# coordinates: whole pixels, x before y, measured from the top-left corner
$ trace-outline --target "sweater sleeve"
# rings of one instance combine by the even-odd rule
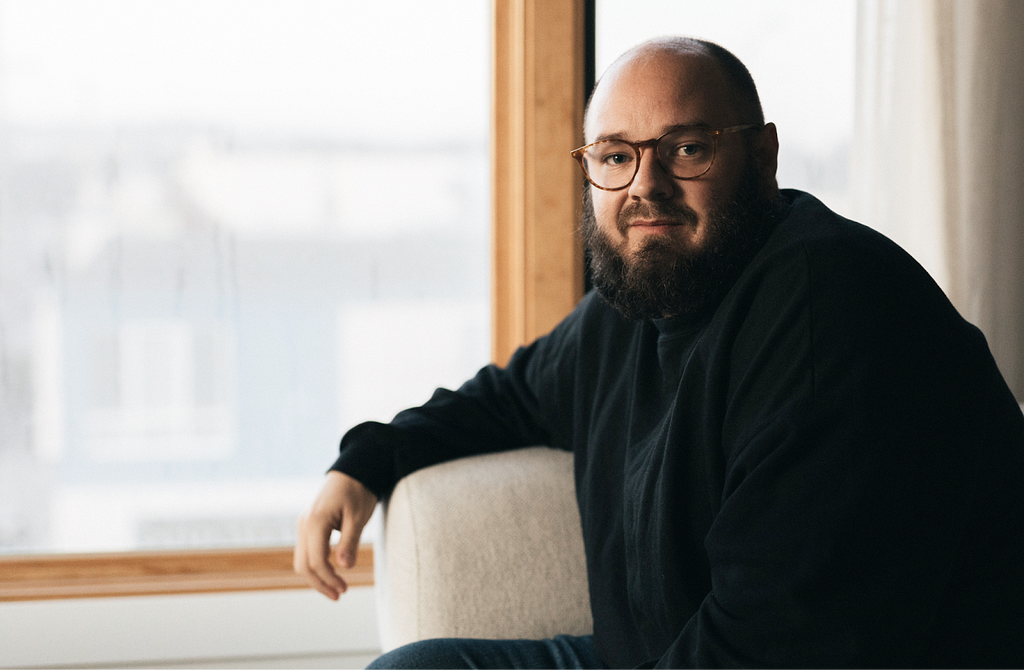
[[[936,663],[985,664],[1005,662],[1007,626],[1020,624],[1019,583],[1012,566],[1022,559],[1020,475],[1024,422],[979,333],[963,321],[912,264],[844,250],[841,257],[812,253],[787,291],[774,284],[775,298],[756,298],[730,342],[722,441],[724,482],[718,510],[704,543],[711,570],[711,591],[657,665],[663,667],[789,666],[890,667]],[[866,277],[841,266],[871,260],[874,277],[856,287],[843,277]],[[1003,584],[1013,595],[988,597],[984,612],[973,605],[979,592],[993,593],[992,579]],[[988,653],[964,659],[937,654],[947,643],[951,649],[982,648]]]
[[[549,334],[516,352],[506,367],[487,365],[457,390],[438,389],[426,404],[400,412],[390,423],[367,422],[357,425],[345,434],[340,444],[340,454],[331,469],[342,471],[360,481],[379,497],[385,496],[403,476],[424,467],[465,456],[539,445],[561,448],[571,448],[559,438],[566,432],[558,427],[560,403],[565,402],[566,380],[572,378],[570,370],[575,361],[573,333],[576,327],[578,309]]]

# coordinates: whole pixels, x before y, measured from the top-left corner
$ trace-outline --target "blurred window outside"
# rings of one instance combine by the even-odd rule
[[[402,0],[369,3],[97,0],[93,2],[6,0],[0,11],[0,554],[287,545],[293,541],[295,520],[315,495],[344,430],[361,420],[387,420],[403,407],[424,402],[437,385],[457,386],[489,359],[488,6],[475,0],[422,3]]]

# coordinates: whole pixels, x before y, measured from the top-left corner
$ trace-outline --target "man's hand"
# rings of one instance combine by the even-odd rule
[[[337,547],[337,561],[342,568],[350,568],[354,564],[361,531],[370,518],[377,502],[377,497],[355,479],[338,471],[330,471],[323,486],[309,513],[300,519],[298,525],[298,538],[294,553],[293,565],[296,572],[306,578],[310,585],[328,597],[335,600],[349,588],[329,560],[331,531],[336,529],[340,530],[340,541]]]

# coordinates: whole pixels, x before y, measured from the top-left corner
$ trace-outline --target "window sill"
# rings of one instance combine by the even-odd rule
[[[308,588],[305,580],[293,572],[291,547],[253,549],[151,552],[0,557],[0,602],[35,600],[180,594]],[[355,567],[339,571],[350,586],[373,586],[373,548],[369,545],[360,546]]]

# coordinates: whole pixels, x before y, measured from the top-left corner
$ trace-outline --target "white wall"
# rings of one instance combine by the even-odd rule
[[[379,651],[373,588],[353,588],[336,603],[311,590],[292,590],[195,595],[109,598],[0,603],[0,667],[114,665],[199,664],[203,667],[323,667],[323,657],[330,657],[334,667],[361,667]]]

